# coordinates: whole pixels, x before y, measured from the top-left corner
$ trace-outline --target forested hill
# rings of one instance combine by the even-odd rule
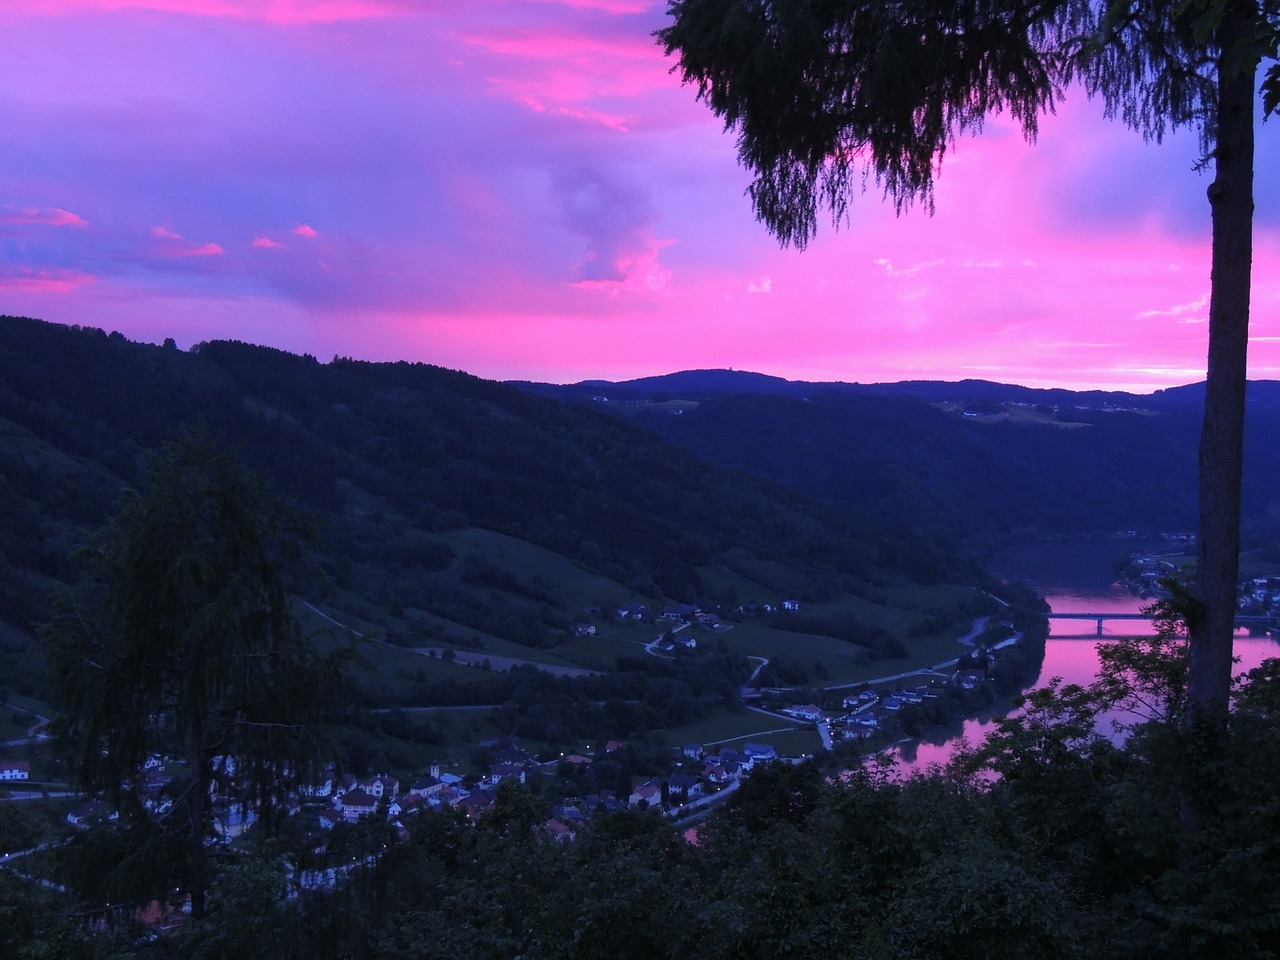
[[[384,633],[424,631],[424,639],[450,639],[466,629],[534,646],[549,642],[585,604],[641,598],[704,603],[728,582],[758,586],[761,596],[832,594],[897,575],[961,579],[974,571],[913,534],[884,525],[878,534],[858,530],[840,514],[775,484],[716,468],[631,423],[504,385],[424,364],[317,360],[238,342],[206,342],[188,351],[131,342],[119,335],[10,317],[0,321],[0,620],[22,623],[41,617],[49,588],[75,576],[74,552],[84,531],[107,518],[124,486],[139,483],[148,455],[184,426],[199,424],[238,449],[244,463],[269,475],[276,488],[322,521],[321,574],[331,609],[345,609]],[[558,589],[555,564],[589,574],[599,591]],[[507,543],[506,560],[495,559],[494,543]]]
[[[1147,533],[1195,529],[1197,453],[1204,385],[1194,384],[1145,395],[1098,391],[1041,390],[977,380],[954,383],[919,381],[888,384],[804,383],[737,371],[699,370],[618,383],[594,381],[568,386],[524,385],[636,421],[709,459],[782,482],[791,488],[852,509],[870,524],[887,515],[925,534],[951,539],[962,536],[983,550],[1012,537],[1108,534],[1133,528]],[[1280,504],[1273,479],[1280,474],[1280,382],[1252,382],[1246,456],[1245,527],[1249,543],[1275,543]]]

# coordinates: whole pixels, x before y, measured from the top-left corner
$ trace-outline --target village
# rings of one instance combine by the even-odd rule
[[[741,780],[764,763],[805,761],[814,754],[784,755],[764,735],[716,742],[673,744],[659,774],[646,776],[614,775],[601,787],[599,778],[583,777],[595,765],[625,756],[627,742],[609,739],[550,757],[511,737],[488,740],[479,745],[488,765],[456,763],[450,770],[438,763],[407,777],[403,771],[356,775],[331,762],[314,775],[296,777],[279,804],[301,849],[320,856],[329,848],[328,838],[339,825],[385,823],[397,834],[407,834],[412,817],[425,810],[456,810],[473,823],[491,811],[503,783],[519,784],[546,800],[547,816],[539,831],[553,840],[572,840],[582,824],[602,811],[650,810],[677,821],[698,813],[732,793]],[[750,686],[765,663],[762,657],[743,692],[744,707],[783,725],[773,732],[809,730],[817,732],[816,745],[829,752],[839,744],[864,746],[868,753],[903,734],[897,718],[946,692],[980,689],[1000,652],[1020,639],[1010,623],[981,618],[961,641],[970,651],[947,663],[869,681],[823,689]],[[639,604],[608,611],[610,619],[643,621],[661,632],[644,650],[654,657],[693,656],[699,634],[732,628],[714,613],[693,605],[674,605],[657,612]],[[209,805],[215,816],[208,844],[235,844],[254,826],[256,813],[235,799],[242,794],[235,757],[217,757]],[[145,812],[163,819],[190,782],[186,759],[151,754],[129,785]],[[67,825],[81,829],[119,819],[119,812],[100,798],[84,798],[64,815]],[[30,760],[0,760],[0,781],[18,786],[31,779]],[[798,600],[744,605],[733,613],[746,617],[799,610]],[[582,622],[574,631],[583,636],[594,635],[595,625]],[[574,788],[583,783],[597,788],[586,792]]]

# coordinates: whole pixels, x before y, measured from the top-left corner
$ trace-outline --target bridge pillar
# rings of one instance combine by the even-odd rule
[[[1100,617],[1097,621],[1097,636],[1103,636],[1103,626],[1104,620]]]

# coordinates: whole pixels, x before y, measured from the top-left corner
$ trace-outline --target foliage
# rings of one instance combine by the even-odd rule
[[[311,722],[332,704],[339,678],[339,657],[320,662],[292,619],[281,565],[296,560],[307,536],[304,526],[270,496],[265,483],[199,434],[170,443],[165,458],[154,460],[146,493],[126,495],[119,512],[86,547],[86,561],[96,577],[67,602],[45,630],[57,699],[63,710],[58,724],[80,782],[145,823],[141,802],[143,764],[152,755],[177,756],[186,764],[183,778],[176,779],[161,833],[137,827],[153,841],[174,840],[166,855],[193,889],[193,905],[203,907],[204,839],[213,834],[214,808],[208,799],[215,790],[223,803],[242,805],[268,823],[285,789],[317,749]],[[165,873],[148,864],[153,883],[166,885]]]

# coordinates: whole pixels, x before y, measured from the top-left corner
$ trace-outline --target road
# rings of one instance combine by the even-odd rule
[[[15,704],[6,704],[7,708],[16,711],[26,714],[35,719],[36,723],[29,727],[25,736],[4,741],[0,741],[0,747],[22,746],[34,739],[38,741],[44,741],[51,738],[48,734],[39,732],[43,726],[49,725],[49,719],[38,714],[33,711]]]

